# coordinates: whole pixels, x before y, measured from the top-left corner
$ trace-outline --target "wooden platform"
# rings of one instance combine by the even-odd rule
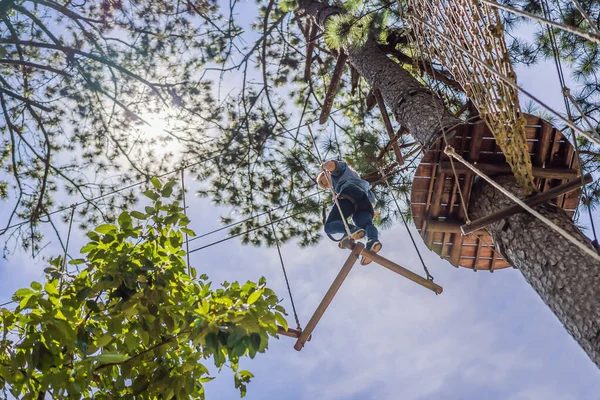
[[[453,265],[472,269],[493,271],[511,266],[495,248],[491,237],[484,229],[465,236],[461,234],[459,226],[465,223],[465,216],[458,192],[459,184],[468,206],[474,174],[455,161],[458,177],[457,183],[452,171],[449,159],[443,152],[445,146],[443,138],[424,155],[414,177],[411,193],[411,210],[415,225],[426,242],[427,246]],[[573,146],[562,136],[561,132],[545,121],[532,115],[527,115],[527,139],[534,170],[535,182],[539,190],[543,191],[573,179],[578,179],[578,163]],[[510,172],[510,168],[492,134],[483,121],[466,126],[449,140],[449,144],[466,159],[491,176],[498,173]],[[580,190],[579,189],[555,199],[555,203],[562,207],[572,217],[579,203]]]

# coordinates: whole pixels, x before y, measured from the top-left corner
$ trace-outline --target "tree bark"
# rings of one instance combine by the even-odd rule
[[[407,71],[389,58],[385,52],[381,50],[374,39],[369,38],[365,44],[359,48],[345,47],[344,51],[348,54],[348,61],[369,84],[374,89],[379,89],[386,103],[390,108],[398,121],[412,134],[414,138],[427,148],[437,141],[446,129],[448,138],[453,135],[452,129],[463,122],[450,113],[445,107],[442,101],[432,92],[421,84]],[[339,8],[311,0],[299,0],[300,11],[311,17],[323,31],[327,19],[342,12]]]
[[[597,291],[600,286],[599,263],[580,250],[548,227],[535,217],[525,211],[489,226],[486,230],[491,234],[497,247],[507,260],[517,266],[525,278],[593,361],[600,367],[600,296]],[[500,210],[513,204],[508,198],[484,182],[479,182],[473,187],[469,209],[470,218],[476,219]],[[593,248],[591,241],[575,226],[564,210],[552,204],[546,203],[534,208],[580,241]],[[502,176],[493,178],[499,183],[514,194],[524,197],[520,187],[512,176]]]
[[[528,213],[522,212],[487,228],[504,257],[521,271],[523,275],[596,365],[600,366],[600,296],[597,291],[600,286],[600,264]],[[385,101],[401,124],[407,128],[414,138],[427,148],[438,140],[443,129],[449,130],[462,122],[445,109],[442,102],[399,65],[389,59],[374,40],[369,40],[359,49],[345,49],[348,54],[348,61],[372,87],[380,90]],[[511,205],[511,201],[482,180],[473,189],[470,200],[469,213],[472,219],[479,218]],[[540,212],[587,245],[592,247],[590,240],[577,228],[563,210],[549,203],[535,207]],[[323,29],[328,18],[341,12],[338,8],[312,0],[299,0],[299,11],[312,18]],[[512,176],[498,176],[494,178],[512,192],[523,197],[522,191]]]

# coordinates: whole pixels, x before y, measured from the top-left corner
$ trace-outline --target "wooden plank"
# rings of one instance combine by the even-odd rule
[[[357,260],[364,247],[363,243],[352,243],[355,247],[350,254],[319,305],[295,344],[293,349],[300,351],[310,336],[339,289]]]
[[[535,166],[542,167],[544,166],[547,158],[551,143],[553,128],[550,124],[543,123],[540,129],[540,136],[536,153],[532,160]]]
[[[421,163],[417,168],[415,172],[415,177],[431,177],[433,173],[434,168],[434,164],[425,164]]]
[[[533,167],[532,171],[535,177],[564,180],[576,178],[578,175],[578,171],[574,169],[560,168],[551,168]],[[479,162],[475,165],[478,169],[487,174],[494,174],[499,173],[506,174],[512,172],[510,165],[506,164],[494,164]],[[453,172],[450,162],[442,162],[440,166],[439,173],[452,174]],[[470,171],[465,165],[454,162],[455,171],[460,174],[463,174]]]
[[[446,175],[443,173],[438,173],[435,182],[433,191],[432,202],[428,215],[429,218],[436,217],[440,215],[441,206],[442,200],[442,194],[444,190],[446,181]]]
[[[484,121],[480,122],[472,125],[471,134],[471,140],[469,152],[469,161],[475,161],[479,159],[479,156],[481,141],[484,135],[485,131],[487,127]]]
[[[443,221],[438,220],[430,219],[428,223],[428,230],[431,232],[442,232],[455,233],[462,234],[460,228],[460,222],[455,220]]]
[[[462,248],[461,257],[477,257],[477,253],[480,257],[490,258],[494,255],[493,248],[494,247],[490,247],[484,244],[480,241],[481,245],[471,246],[463,246]]]
[[[465,174],[465,179],[462,184],[462,193],[464,197],[465,205],[468,212],[470,194],[471,192],[474,180],[474,174],[469,172]],[[465,220],[466,216],[464,206],[463,208],[462,200],[459,198],[460,205],[457,214],[457,220]]]
[[[523,199],[523,202],[530,206],[532,206],[546,202],[562,194],[580,187],[582,183],[587,184],[593,181],[591,174],[587,174],[583,180],[575,179],[571,181],[530,197]],[[514,204],[499,211],[481,218],[468,225],[465,224],[461,226],[461,230],[466,234],[470,233],[515,214],[524,211],[518,204]]]
[[[430,183],[431,179],[422,178],[416,177],[413,181],[412,186],[412,190],[416,190],[429,191]]]
[[[450,251],[450,257],[449,261],[453,266],[458,267],[459,265],[461,255],[463,240],[463,236],[459,233],[455,233],[453,236],[453,243],[452,247]]]

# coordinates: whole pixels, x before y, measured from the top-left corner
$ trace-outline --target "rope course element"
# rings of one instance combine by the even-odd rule
[[[456,159],[506,196],[521,207],[536,217],[550,228],[558,233],[573,244],[580,248],[583,252],[600,262],[600,255],[594,250],[589,248],[575,238],[570,234],[521,200],[516,196],[497,183],[458,154],[455,151],[452,147],[447,147],[444,151],[447,155]]]
[[[570,90],[567,86],[564,72],[560,58],[556,37],[550,26],[546,25],[546,29],[549,36],[554,61],[560,85],[566,112],[569,120],[575,124],[570,105],[571,103],[576,108],[579,114],[586,123],[591,131],[597,133],[596,129],[571,94]],[[591,223],[592,231],[594,238],[594,243],[597,247],[598,239],[591,211],[591,205],[589,201],[588,188],[585,186],[583,168],[580,161],[578,165],[579,174],[582,181],[582,186],[583,202],[587,209],[589,218]],[[576,137],[575,132],[571,127],[572,140],[577,158],[580,159],[579,144]],[[589,17],[581,7],[577,0],[572,0],[582,15],[592,28],[594,26]],[[545,18],[549,18],[550,10],[546,0],[540,1]]]
[[[497,77],[507,85],[520,92],[535,102],[562,121],[569,127],[573,129],[579,134],[585,137],[589,140],[600,146],[600,138],[594,136],[574,124],[553,108],[543,101],[525,89],[519,86],[511,80],[495,69],[487,65],[484,60],[469,52],[463,50],[461,45],[449,38],[442,32],[425,20],[414,14],[410,16],[424,25],[430,30],[437,33],[439,39],[443,40],[447,44],[454,47],[456,51],[462,51],[462,54],[479,64],[484,70]]]
[[[528,150],[525,129],[526,122],[521,113],[517,90],[470,58],[463,57],[465,53],[481,55],[486,65],[502,74],[514,84],[516,80],[516,75],[510,62],[504,36],[504,29],[497,10],[489,6],[474,3],[470,0],[458,0],[451,2],[436,0],[423,1],[409,0],[411,10],[409,19],[414,31],[412,37],[415,46],[421,54],[421,59],[438,60],[454,77],[461,85],[491,130],[511,167],[517,181],[527,194],[535,190],[531,161]],[[451,38],[452,42],[458,44],[458,50],[441,40],[441,36]]]
[[[62,266],[62,273],[64,274],[66,271],[68,252],[69,245],[71,234],[73,220],[76,207],[77,206],[73,205],[71,207],[71,212],[69,220],[69,224],[66,242],[65,244],[65,248],[63,261]],[[62,287],[63,281],[61,276],[59,288],[59,292],[62,292]]]
[[[184,172],[184,168],[181,168],[181,179],[182,193],[182,197],[184,214],[187,218],[186,194]],[[191,275],[191,266],[189,254],[189,236],[187,232],[185,233],[186,253],[188,275],[192,276]]]
[[[347,219],[346,219],[338,200],[338,194],[335,193],[332,180],[330,171],[323,168],[323,159],[321,155],[310,125],[307,125],[308,130],[312,139],[313,144],[316,150],[321,168],[324,173],[327,180],[330,192],[331,192],[332,198],[340,214],[347,236],[351,239],[351,231],[348,225]]]
[[[279,242],[271,215],[271,213],[268,213],[269,221],[270,221],[278,253],[282,269],[291,303],[296,324],[298,330],[302,330],[301,326],[295,305],[289,281],[285,267],[285,264],[282,255]]]
[[[197,161],[187,160],[184,161],[181,166],[176,169],[169,171],[163,173],[155,176],[157,178],[162,178],[169,175],[177,173],[181,170],[192,168],[206,162],[215,160],[221,157],[227,152],[224,148],[222,150],[211,153],[209,157]],[[147,183],[148,179],[145,179],[116,189],[114,190],[74,204],[76,207],[95,202],[99,200],[116,194],[121,192]],[[0,230],[0,236],[6,233],[7,231],[38,221],[45,216],[49,217],[67,210],[72,206],[65,206],[50,212],[47,212],[42,216],[10,225]],[[280,133],[288,133],[297,131],[299,128],[308,126],[315,121],[307,121],[307,122],[291,129],[285,129]],[[355,104],[355,101],[330,112],[331,115],[343,110]]]
[[[247,230],[232,236],[219,240],[197,248],[189,251],[190,254],[204,249],[213,246],[230,240],[235,238],[255,231],[269,226],[272,223],[268,223]],[[308,210],[304,210],[278,219],[272,222],[280,222],[308,212]]]
[[[596,33],[591,33],[575,27],[555,22],[547,18],[543,18],[525,11],[520,10],[510,6],[500,4],[493,0],[479,0],[480,2],[497,9],[501,9],[519,16],[525,17],[565,31],[579,36],[590,41],[600,44],[600,34]]]
[[[393,192],[393,189],[390,184],[386,176],[385,181],[388,188],[403,222],[404,225],[409,235],[413,245],[417,253],[420,260],[425,273],[428,280],[434,282],[434,277],[430,273],[426,265],[419,249],[414,238],[406,220],[401,209],[396,197]]]

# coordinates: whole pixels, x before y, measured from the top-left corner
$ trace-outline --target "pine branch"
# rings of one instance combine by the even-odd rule
[[[342,50],[340,50],[329,87],[326,96],[322,110],[319,118],[319,122],[322,126],[326,122],[329,116],[333,103],[336,94],[338,89],[341,78],[346,62],[347,58],[347,54]]]

